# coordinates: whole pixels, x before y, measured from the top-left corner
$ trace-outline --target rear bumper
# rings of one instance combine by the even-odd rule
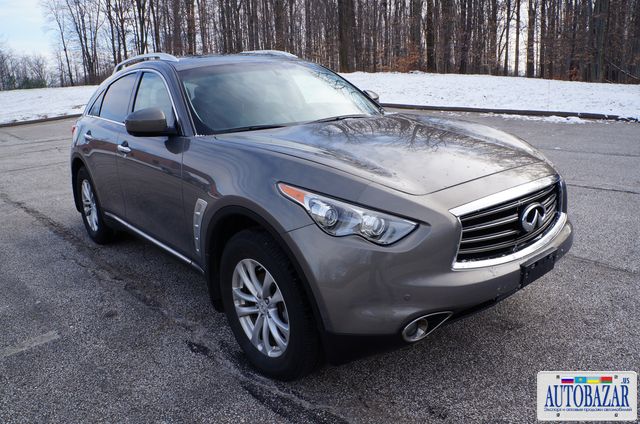
[[[438,235],[428,228],[420,228],[396,246],[382,248],[355,237],[337,238],[328,236],[313,224],[287,234],[309,282],[323,320],[325,346],[329,362],[338,363],[374,352],[398,347],[406,344],[400,334],[405,325],[417,317],[434,312],[451,311],[454,315],[446,322],[451,322],[488,307],[520,290],[520,267],[522,263],[555,250],[559,259],[570,249],[573,239],[573,225],[567,220],[555,236],[546,244],[530,254],[507,263],[481,268],[452,270],[450,261],[444,264],[442,258],[451,258],[451,252],[457,248],[457,240],[439,242]]]

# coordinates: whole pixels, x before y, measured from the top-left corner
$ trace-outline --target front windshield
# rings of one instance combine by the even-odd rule
[[[341,77],[318,65],[286,61],[278,62],[242,63],[207,66],[181,71],[180,75],[189,100],[198,134],[210,134],[282,126],[343,116],[356,115],[370,116],[380,113],[376,105]]]

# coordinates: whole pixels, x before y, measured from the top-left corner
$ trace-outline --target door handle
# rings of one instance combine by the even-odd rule
[[[128,148],[128,143],[125,141],[123,142],[117,146],[117,150],[122,153],[127,154],[131,152],[131,148],[129,146]]]
[[[88,131],[84,136],[85,140],[90,141],[94,141],[97,139],[91,135],[91,131]]]

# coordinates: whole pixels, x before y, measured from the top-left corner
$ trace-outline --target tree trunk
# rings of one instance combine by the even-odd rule
[[[180,0],[172,0],[172,16],[173,20],[172,35],[172,49],[174,54],[178,55],[182,55],[183,51],[182,41],[181,34],[182,22],[181,15]]]
[[[454,69],[454,64],[452,59],[454,18],[453,13],[453,2],[448,1],[443,3],[442,24],[444,26],[443,47],[443,63],[444,69],[442,70],[446,73],[452,72]]]
[[[497,7],[497,0],[491,0],[490,3],[489,30],[489,64],[490,70],[488,71],[492,74],[497,74],[499,66],[498,64],[497,49]]]
[[[421,31],[422,13],[422,0],[410,0],[410,25],[409,48],[409,54],[416,57],[417,61],[416,62],[417,69],[422,69],[423,65],[422,60]]]
[[[540,20],[539,51],[539,75],[541,78],[545,78],[546,58],[547,28],[546,25],[546,4],[547,0],[541,0]]]
[[[593,13],[593,26],[594,36],[593,63],[594,71],[592,75],[592,80],[600,82],[604,82],[604,46],[609,4],[609,0],[596,0]]]
[[[284,0],[275,0],[274,7],[275,29],[275,49],[280,50],[285,50],[285,7]]]
[[[529,79],[530,78],[534,77],[534,71],[535,73],[534,65],[535,61],[534,52],[535,20],[536,22],[536,5],[533,0],[529,0],[528,7],[528,19],[527,42],[526,75]]]
[[[506,5],[506,24],[505,22],[506,27],[505,50],[504,48],[505,54],[503,71],[503,75],[508,75],[509,67],[509,35],[510,31],[511,13],[511,0],[507,0]]]
[[[516,27],[515,50],[515,59],[514,72],[515,76],[519,76],[519,64],[520,56],[519,52],[520,42],[520,23],[521,21],[520,16],[520,12],[521,0],[516,0]]]
[[[436,72],[437,68],[436,63],[436,56],[435,33],[436,29],[434,23],[434,14],[435,10],[434,0],[427,0],[426,25],[426,32],[425,36],[426,40],[426,46],[427,72]]]
[[[354,5],[353,0],[338,0],[338,13],[339,35],[339,66],[340,72],[353,72],[353,66],[352,59],[353,51],[353,35],[352,31],[355,25],[354,18]]]

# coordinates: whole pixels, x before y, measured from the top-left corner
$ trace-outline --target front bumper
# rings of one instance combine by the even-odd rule
[[[530,254],[507,263],[481,268],[453,270],[450,263],[458,244],[429,227],[421,226],[399,244],[388,247],[376,246],[357,237],[336,238],[328,236],[314,224],[289,232],[286,236],[298,259],[313,292],[323,323],[326,341],[332,345],[345,345],[346,339],[355,340],[357,345],[377,350],[372,346],[402,344],[400,333],[405,325],[416,317],[433,312],[452,311],[454,319],[491,305],[520,289],[520,265],[542,254],[556,250],[558,260],[570,249],[573,239],[573,225],[567,220],[555,236],[546,244]]]

